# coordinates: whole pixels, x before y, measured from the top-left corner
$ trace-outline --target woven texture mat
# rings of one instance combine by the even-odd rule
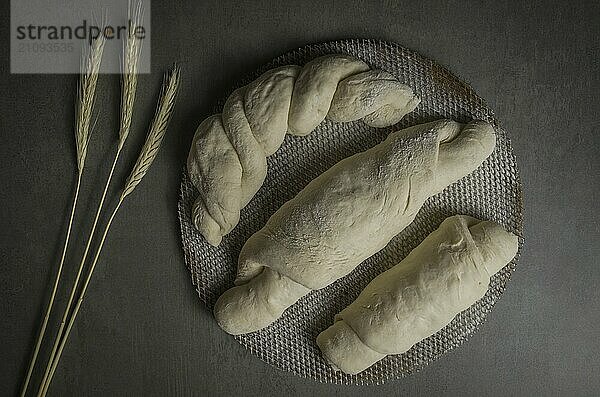
[[[338,124],[326,120],[308,137],[286,136],[283,145],[268,161],[268,172],[265,183],[247,207],[242,210],[239,224],[217,248],[210,246],[192,225],[191,208],[197,193],[184,171],[179,206],[179,214],[185,259],[200,298],[211,312],[219,295],[233,285],[238,255],[246,239],[262,227],[270,216],[285,202],[293,197],[309,182],[341,159],[374,146],[394,130],[441,118],[451,118],[461,122],[477,119],[489,121],[496,127],[497,147],[489,159],[476,171],[427,201],[414,221],[385,248],[364,262],[347,276],[326,288],[313,292],[288,309],[280,319],[262,331],[235,337],[244,346],[263,360],[280,369],[323,382],[346,384],[377,384],[406,375],[437,359],[446,352],[460,345],[476,330],[503,292],[516,264],[516,259],[493,277],[487,295],[469,309],[461,313],[444,329],[416,345],[406,353],[387,357],[357,376],[334,371],[323,359],[315,341],[318,334],[332,324],[336,314],[352,302],[366,285],[378,274],[397,264],[447,217],[454,214],[465,214],[500,223],[510,231],[522,237],[522,194],[518,172],[508,136],[495,119],[493,113],[471,88],[436,63],[393,43],[370,40],[344,40],[307,46],[279,57],[255,73],[246,83],[271,68],[288,64],[302,65],[315,57],[331,53],[346,53],[362,59],[372,67],[386,70],[414,89],[422,100],[417,109],[392,128],[376,129],[359,122]]]

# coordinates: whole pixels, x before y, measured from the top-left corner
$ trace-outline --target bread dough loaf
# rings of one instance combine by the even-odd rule
[[[365,123],[377,127],[394,125],[406,114],[412,111],[420,102],[411,89],[386,72],[379,70],[371,70],[366,63],[347,55],[328,55],[313,60],[302,67],[291,65],[270,70],[248,85],[233,92],[226,101],[222,114],[213,115],[202,122],[195,133],[187,163],[188,172],[192,182],[199,191],[199,197],[194,203],[192,213],[194,224],[211,245],[218,245],[224,235],[230,232],[239,221],[240,208],[245,207],[263,183],[267,169],[266,157],[274,153],[280,146],[286,133],[303,136],[309,134],[326,116],[335,121],[344,122],[363,119]]]
[[[495,135],[491,124],[477,121],[465,125],[449,120],[441,120],[416,126],[390,134],[384,142],[364,152],[356,154],[341,161],[312,181],[294,198],[286,203],[272,215],[264,227],[249,238],[241,250],[238,265],[237,286],[225,292],[216,303],[214,313],[219,324],[227,333],[240,334],[255,331],[267,326],[278,318],[285,309],[312,290],[322,288],[351,272],[361,262],[380,250],[412,221],[426,199],[476,169],[493,150],[495,145]]]
[[[486,293],[491,277],[509,262],[516,255],[518,248],[518,238],[494,222],[482,221],[463,215],[457,215],[447,219],[400,263],[373,279],[354,302],[336,316],[335,323],[317,337],[317,343],[327,360],[337,369],[349,374],[356,374],[366,369],[389,354],[399,354],[407,351],[415,344],[442,329],[459,313],[472,305]]]

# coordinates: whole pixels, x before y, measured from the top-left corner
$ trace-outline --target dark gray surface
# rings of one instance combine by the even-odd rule
[[[153,2],[153,75],[142,77],[134,131],[122,165],[132,165],[154,105],[162,71],[175,59],[183,63],[184,82],[175,115],[159,159],[116,219],[92,285],[50,391],[52,395],[282,395],[325,395],[403,394],[448,395],[597,395],[600,391],[600,349],[597,339],[600,327],[599,224],[597,197],[600,192],[599,77],[600,8],[597,2],[469,2],[330,2],[231,2],[185,1],[170,5]],[[316,383],[270,368],[221,331],[197,297],[182,259],[176,209],[180,173],[196,126],[221,96],[242,78],[277,55],[304,44],[348,37],[369,37],[396,41],[440,62],[468,82],[489,102],[511,137],[523,179],[525,203],[525,245],[517,272],[483,327],[465,345],[411,377],[376,387],[343,387]],[[77,76],[9,75],[8,70],[8,3],[1,9],[0,152],[0,265],[1,350],[0,395],[14,395],[22,380],[56,264],[74,181],[72,106]],[[100,103],[104,106],[89,156],[80,215],[91,216],[99,193],[97,186],[105,177],[117,122],[118,76],[102,78]],[[69,266],[77,259],[90,221],[76,224],[77,250],[70,251]],[[117,180],[127,173],[124,167]]]

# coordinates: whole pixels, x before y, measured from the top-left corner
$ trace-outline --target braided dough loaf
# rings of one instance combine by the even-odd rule
[[[187,163],[188,174],[200,194],[192,209],[194,224],[209,243],[216,246],[238,223],[241,209],[245,207],[261,186],[266,175],[267,166],[266,157],[274,153],[281,145],[286,133],[303,136],[308,134],[327,117],[333,121],[346,122],[362,119],[368,125],[379,127],[394,125],[406,114],[413,110],[420,102],[411,89],[385,71],[373,70],[364,62],[346,55],[328,55],[313,60],[302,67],[291,65],[270,70],[248,85],[233,92],[226,101],[222,114],[213,115],[202,122],[195,133]]]
[[[240,334],[255,331],[267,326],[278,318],[285,309],[312,290],[323,288],[349,273],[361,262],[386,246],[388,242],[412,221],[426,199],[475,170],[495,148],[495,135],[491,125],[483,122],[474,122],[463,125],[447,119],[415,126],[390,134],[384,142],[364,152],[356,154],[341,161],[312,181],[295,197],[274,213],[263,228],[250,237],[242,248],[238,263],[237,286],[225,292],[217,301],[214,311],[218,323],[227,333]]]
[[[389,354],[399,354],[405,352],[418,342],[432,335],[450,323],[455,316],[483,297],[487,290],[491,276],[500,270],[516,255],[518,248],[518,238],[494,222],[482,221],[463,215],[457,215],[447,219],[400,263],[373,279],[354,302],[336,316],[334,324],[317,336],[317,343],[329,363],[337,369],[349,374],[356,374],[366,369]]]

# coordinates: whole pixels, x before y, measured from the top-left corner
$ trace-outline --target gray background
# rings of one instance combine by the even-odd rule
[[[162,72],[176,59],[182,63],[184,81],[175,114],[163,149],[151,171],[116,218],[101,261],[51,388],[52,395],[297,395],[405,395],[597,395],[600,391],[600,316],[598,203],[600,135],[598,117],[600,8],[597,1],[565,2],[486,2],[482,1],[344,2],[307,1],[301,2],[221,2],[188,0],[170,4],[152,3],[152,75],[141,76],[134,128],[116,181],[122,181],[142,142],[159,87]],[[488,101],[512,138],[523,181],[525,202],[525,245],[517,271],[483,327],[466,344],[411,377],[376,387],[345,387],[315,383],[269,367],[220,330],[197,297],[182,259],[176,208],[180,175],[194,130],[221,97],[241,79],[277,55],[309,43],[349,37],[377,38],[395,41],[441,63],[469,83]],[[74,180],[73,103],[76,75],[9,75],[9,7],[7,1],[0,11],[0,33],[2,49],[0,91],[0,311],[0,395],[15,395],[24,374],[59,255]],[[115,146],[119,76],[106,76],[100,82],[100,115],[88,159],[80,215],[91,218]],[[77,223],[73,233],[79,242],[69,256],[69,267],[78,259],[90,221]],[[65,304],[63,290],[58,303]]]

